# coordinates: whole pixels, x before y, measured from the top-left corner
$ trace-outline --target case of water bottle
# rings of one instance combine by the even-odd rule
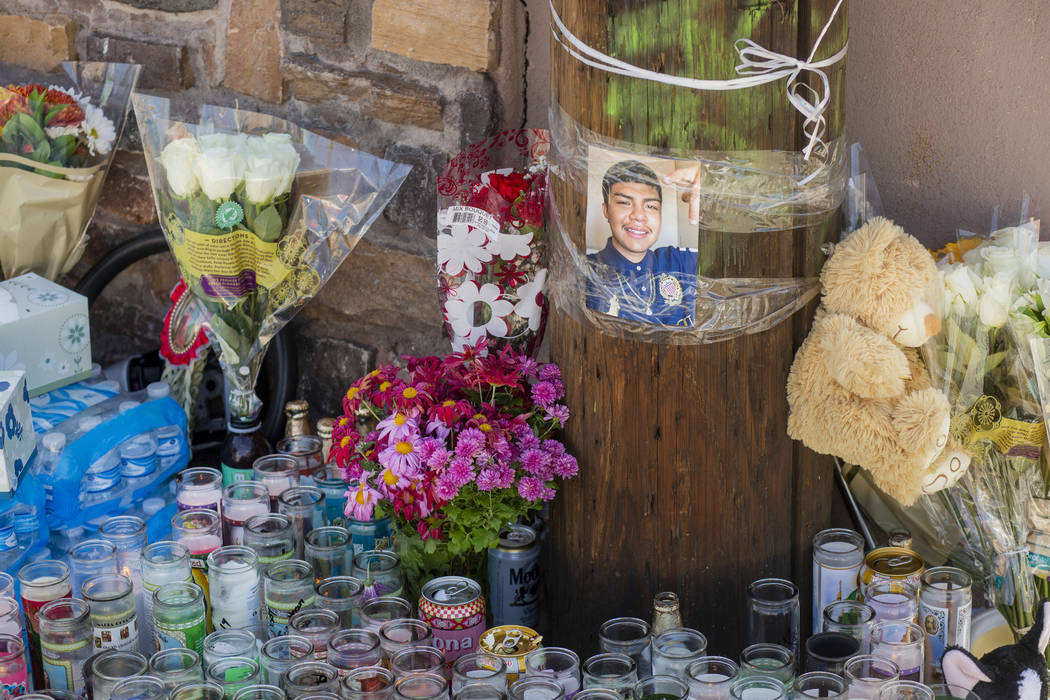
[[[88,407],[65,420],[40,438],[36,456],[30,470],[42,485],[45,493],[47,520],[52,528],[76,526],[102,515],[109,515],[129,507],[154,493],[158,486],[187,465],[190,456],[185,413],[179,404],[169,397],[167,383],[157,382],[138,392],[119,394]]]

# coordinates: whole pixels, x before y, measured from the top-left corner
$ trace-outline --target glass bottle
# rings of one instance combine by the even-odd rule
[[[254,462],[260,457],[274,452],[273,447],[261,431],[261,418],[248,419],[231,417],[228,423],[228,430],[220,452],[220,460],[224,486],[228,486],[238,481],[246,481],[252,479]]]
[[[33,679],[44,678],[43,674],[39,619],[39,613],[42,607],[49,602],[61,598],[71,598],[70,570],[64,563],[52,560],[44,560],[25,565],[17,572],[21,589],[22,607],[25,615],[29,648],[29,655]]]
[[[169,696],[169,700],[224,700],[225,696],[223,687],[213,682],[207,681],[191,682],[180,685],[171,691]]]
[[[290,700],[310,693],[321,692],[339,693],[340,676],[337,670],[329,664],[316,661],[301,661],[288,668],[282,676],[281,685]]]
[[[810,636],[805,643],[805,658],[803,664],[803,670],[807,672],[815,672],[819,671],[828,672],[842,676],[846,660],[861,653],[860,643],[853,637],[840,632],[822,632]]]
[[[587,659],[583,664],[581,671],[584,689],[597,688],[602,688],[616,691],[626,700],[633,698],[633,689],[638,681],[638,675],[637,664],[633,657],[620,653],[601,653]]]
[[[287,516],[291,521],[296,554],[296,558],[303,558],[306,538],[314,530],[325,526],[326,518],[326,495],[320,488],[307,486],[298,486],[284,490],[278,498],[277,511]],[[346,485],[343,481],[344,495]]]
[[[784,579],[769,578],[756,581],[749,585],[747,592],[747,614],[746,639],[748,644],[765,643],[779,644],[791,650],[797,660],[799,655],[800,633],[800,614],[799,591],[793,583]]]
[[[270,454],[258,458],[253,464],[253,479],[265,485],[269,492],[271,510],[276,510],[278,498],[286,489],[299,485],[299,473],[298,464],[295,458],[289,455],[277,454]]]
[[[339,630],[340,621],[338,615],[330,610],[320,609],[304,609],[292,615],[289,621],[289,632],[307,638],[313,647],[313,652],[315,660],[324,661],[327,657],[327,644],[332,635]]]
[[[321,439],[313,435],[302,435],[284,438],[277,443],[277,452],[295,457],[298,462],[301,476],[308,476],[323,464],[322,455],[322,444]]]
[[[0,572],[0,597],[6,596],[14,598],[16,596],[14,576],[6,572]]]
[[[181,449],[181,444],[184,439],[183,430],[176,425],[170,424],[154,430],[154,434],[157,444],[156,454],[159,468],[165,471],[174,466],[178,459]],[[157,400],[170,395],[170,387],[167,382],[159,381],[150,383],[146,388],[148,400]]]
[[[82,597],[90,606],[94,648],[101,649],[115,648],[124,651],[138,649],[138,623],[133,588],[129,578],[120,574],[105,574],[87,579],[82,588]]]
[[[161,680],[169,692],[179,685],[189,682],[198,682],[203,680],[203,668],[201,655],[196,650],[185,648],[172,648],[158,651],[149,660],[148,664],[149,674]]]
[[[251,658],[243,657],[227,657],[222,658],[207,666],[206,673],[206,679],[222,687],[226,697],[229,698],[240,689],[260,682],[260,668],[258,663]]]
[[[393,619],[409,618],[413,616],[413,608],[410,602],[400,597],[390,596],[382,596],[361,602],[359,614],[361,627],[377,634],[384,623]]]
[[[85,601],[74,598],[53,600],[45,604],[39,611],[40,638],[43,675],[46,687],[70,692],[76,696],[83,697],[87,694],[86,682],[83,671],[84,662],[93,654],[90,608]]]
[[[142,549],[147,545],[147,532],[145,520],[136,516],[117,516],[106,519],[98,527],[100,538],[111,542],[117,549],[118,573],[128,577],[133,587],[135,606],[139,620],[143,619],[145,607],[143,596],[141,557]],[[139,651],[145,655],[152,653],[153,645],[151,637],[139,635]]]
[[[266,683],[279,686],[281,677],[285,671],[300,660],[308,660],[313,658],[313,647],[309,639],[300,635],[286,634],[284,636],[276,637],[263,644],[260,657]]]
[[[121,680],[114,686],[109,696],[110,700],[166,700],[168,696],[167,690],[160,679],[150,676],[136,676]]]
[[[286,418],[284,437],[290,437],[313,434],[309,421],[309,405],[307,401],[303,400],[294,400],[286,403],[284,410]]]
[[[229,657],[257,658],[258,641],[253,634],[245,630],[238,629],[217,630],[206,637],[203,644],[203,663],[205,670],[218,660]]]
[[[506,693],[483,683],[471,683],[464,686],[458,691],[454,692],[452,696],[453,700],[506,700]],[[620,700],[620,696],[615,693],[610,693],[610,700]]]
[[[680,602],[677,594],[673,592],[660,592],[655,595],[653,601],[653,615],[651,629],[654,637],[670,629],[683,627],[680,611]]]
[[[341,685],[341,695],[348,700],[389,700],[394,697],[394,678],[392,673],[387,669],[381,666],[367,666],[354,669],[343,678]]]
[[[634,689],[634,694],[637,700],[685,700],[688,696],[689,689],[685,682],[676,676],[655,675],[640,680]]]
[[[222,499],[222,509],[221,513],[223,536],[223,543],[228,546],[235,545],[243,545],[244,526],[247,520],[256,515],[265,514],[270,512],[268,488],[260,482],[244,480],[240,480],[224,488]]]
[[[222,493],[222,475],[219,470],[208,467],[196,467],[182,470],[176,477],[176,501],[178,510],[213,510],[219,513]]]
[[[586,688],[578,692],[576,698],[579,700],[622,700],[622,695],[618,692],[608,689],[594,687],[596,688]]]
[[[328,649],[327,662],[333,666],[344,676],[353,669],[365,666],[379,665],[382,659],[382,652],[379,639],[377,635],[366,630],[354,629],[345,629],[337,632],[331,636],[328,642]]]
[[[462,655],[453,663],[452,674],[452,692],[456,693],[469,684],[476,684],[481,683],[489,685],[503,692],[507,691],[507,670],[506,665],[502,658],[484,651],[479,651]]]
[[[417,673],[426,673],[443,674],[445,669],[445,656],[441,649],[433,646],[421,645],[404,649],[394,654],[390,661],[390,668],[394,675],[398,678]]]
[[[344,516],[345,527],[350,532],[352,555],[356,555],[369,550],[391,549],[391,516],[373,518],[366,521],[356,519],[350,516]],[[345,481],[343,495],[339,499],[340,507],[346,507],[346,485]]]
[[[973,603],[970,576],[963,570],[953,567],[933,567],[922,573],[919,599],[919,621],[928,634],[929,657],[935,666],[935,670],[939,673],[940,661],[947,646],[953,645],[968,649],[971,642],[971,618]]]
[[[735,662],[725,657],[713,656],[705,656],[690,663],[685,672],[685,680],[689,688],[689,692],[691,700],[728,700],[730,685],[737,677],[739,673],[739,668]]]
[[[207,557],[222,545],[220,530],[220,519],[217,511],[207,510],[190,510],[176,513],[172,520],[172,535],[175,540],[185,546],[189,550],[191,570],[194,582],[202,589],[207,607],[209,598],[209,590],[207,574]],[[207,629],[211,630],[210,615],[206,620]]]
[[[362,599],[366,600],[380,596],[399,596],[403,588],[400,557],[394,552],[387,550],[367,550],[353,556],[351,575],[360,580],[363,586]]]
[[[144,674],[148,668],[147,660],[143,655],[136,652],[115,650],[111,649],[98,654],[92,658],[90,680],[93,698],[109,698],[111,692],[115,685],[123,679]]]
[[[316,428],[317,436],[322,440],[322,461],[325,465],[329,462],[332,434],[334,429],[335,419],[332,417],[322,417],[317,421]]]
[[[69,552],[71,587],[79,597],[84,581],[91,577],[102,574],[118,574],[117,555],[116,547],[110,542],[100,539],[89,539],[76,544]]]
[[[162,541],[146,546],[143,551],[141,561],[143,584],[143,601],[144,605],[143,618],[140,622],[140,635],[149,635],[150,643],[154,645],[153,616],[154,593],[163,585],[170,583],[188,583],[193,581],[191,570],[189,550],[185,545],[172,541]]]
[[[448,683],[444,677],[436,674],[426,673],[419,673],[405,676],[395,681],[394,686],[394,698],[406,700],[446,700],[450,697]],[[559,698],[552,698],[537,695],[535,700],[562,700]],[[554,683],[552,685],[560,690],[560,686]]]
[[[384,659],[387,664],[398,651],[413,646],[432,645],[433,639],[433,632],[428,623],[412,618],[390,620],[382,625],[379,632],[380,644],[383,651]]]
[[[212,624],[214,629],[244,629],[261,639],[261,588],[257,554],[252,549],[242,546],[224,546],[208,555],[208,576],[209,580]]]
[[[340,627],[349,628],[357,625],[363,588],[362,582],[354,577],[347,576],[329,577],[316,585],[315,606],[336,612],[340,619]]]
[[[29,689],[25,648],[21,637],[8,634],[0,634],[0,686],[10,698],[25,695]]]
[[[194,583],[179,582],[164,584],[153,593],[153,624],[155,637],[154,644],[157,650],[186,648],[198,654],[203,654],[203,643],[206,633],[206,609],[203,591]]]
[[[344,528],[334,527],[322,527],[314,530],[307,535],[305,541],[305,557],[313,567],[316,583],[333,576],[341,576],[350,574],[348,563],[349,532]]]
[[[567,699],[571,699],[581,689],[580,668],[580,660],[576,653],[568,649],[556,647],[545,647],[531,652],[525,658],[526,675],[550,677],[561,685]]]
[[[648,623],[641,619],[629,617],[622,617],[609,620],[602,624],[599,630],[599,648],[604,652],[625,654],[633,658],[637,665],[637,672],[639,677],[645,677],[651,674],[651,632]]]
[[[696,630],[685,628],[673,628],[653,637],[651,654],[652,658],[652,666],[654,675],[666,675],[678,677],[684,677],[686,667],[693,661],[705,655],[707,647],[707,640],[705,636]]]
[[[271,564],[263,574],[263,595],[268,638],[273,639],[287,633],[289,618],[302,609],[312,607],[315,599],[313,568],[305,561],[292,559]]]
[[[290,520],[284,515],[277,513],[266,513],[253,516],[246,521],[244,529],[244,545],[254,550],[258,556],[259,564],[263,569],[276,562],[289,559],[293,556],[294,550],[293,533]]]

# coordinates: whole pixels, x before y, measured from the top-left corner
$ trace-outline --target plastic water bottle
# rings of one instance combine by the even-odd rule
[[[40,535],[40,525],[36,506],[26,505],[14,514],[14,531],[19,547],[26,549],[30,547],[36,542]]]
[[[158,465],[161,470],[166,470],[175,465],[179,457],[180,449],[181,429],[176,425],[166,425],[153,431],[157,446],[156,453]],[[170,395],[170,386],[163,381],[150,383],[146,388],[148,399],[153,400],[160,399]]]
[[[65,447],[67,438],[64,433],[52,431],[45,434],[42,438],[40,444],[41,448],[37,456],[40,471],[46,490],[50,491],[52,486],[54,476],[61,454]]]
[[[123,478],[142,478],[151,474],[157,469],[157,441],[151,432],[146,432],[132,437],[120,446],[121,474]],[[119,403],[118,412],[122,414],[140,405],[139,401],[127,400]]]

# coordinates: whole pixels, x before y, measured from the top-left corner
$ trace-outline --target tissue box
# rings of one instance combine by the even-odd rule
[[[0,467],[0,493],[15,491],[19,476],[35,450],[36,442],[26,386],[26,373],[22,371],[0,371]]]
[[[28,396],[32,397],[92,376],[87,298],[33,273],[0,282],[0,370],[24,370]]]

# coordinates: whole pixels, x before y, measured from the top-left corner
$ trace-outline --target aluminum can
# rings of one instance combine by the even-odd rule
[[[481,636],[485,628],[486,612],[485,601],[481,594],[481,586],[476,581],[460,576],[445,576],[430,581],[424,584],[418,606],[419,618],[432,627],[434,639],[433,644],[444,652],[446,663],[450,664],[463,655],[477,650]]]
[[[857,598],[861,568],[864,564],[863,539],[860,534],[848,529],[837,528],[824,530],[815,535],[813,541],[813,605],[812,628],[815,634],[821,630],[824,608],[833,602]]]
[[[883,581],[904,581],[919,589],[921,576],[925,568],[925,563],[922,557],[913,551],[898,547],[883,547],[872,550],[865,558],[864,566],[861,573],[861,595],[865,592],[867,586],[874,582]]]
[[[535,627],[538,618],[541,570],[539,561],[540,548],[536,532],[526,525],[511,525],[500,534],[499,545],[488,551],[489,602],[494,626],[514,624]]]
[[[931,568],[922,574],[919,598],[919,623],[926,633],[927,647],[926,658],[939,668],[941,659],[947,646],[958,646],[968,650],[971,640],[972,591],[970,576],[961,569],[946,566]]]
[[[485,631],[481,638],[480,648],[503,659],[506,665],[507,673],[507,683],[511,684],[526,673],[525,657],[531,652],[542,647],[542,636],[532,628],[516,625],[506,625],[494,627]]]

